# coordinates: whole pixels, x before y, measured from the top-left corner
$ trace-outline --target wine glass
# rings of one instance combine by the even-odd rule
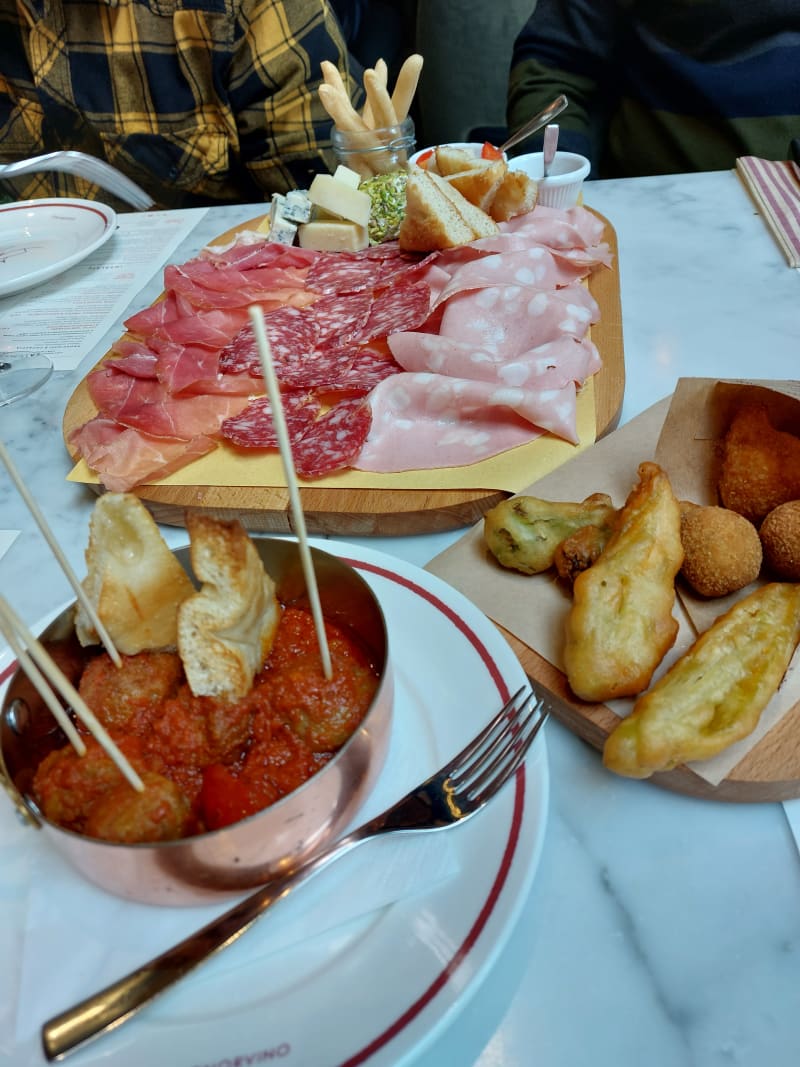
[[[44,354],[5,353],[0,351],[0,406],[4,406],[32,393],[47,381],[53,370],[52,361]]]

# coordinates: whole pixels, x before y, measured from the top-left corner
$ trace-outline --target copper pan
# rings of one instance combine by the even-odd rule
[[[60,828],[42,816],[29,792],[33,774],[43,753],[66,742],[51,715],[21,671],[16,671],[5,694],[0,721],[0,757],[7,787],[18,807],[68,861],[90,881],[121,897],[150,904],[193,905],[217,901],[260,884],[302,862],[342,832],[361,807],[385,761],[390,732],[394,687],[385,620],[376,596],[356,570],[334,556],[313,547],[312,553],[324,615],[350,627],[370,650],[381,679],[372,704],[361,725],[333,759],[302,786],[273,805],[229,827],[178,841],[130,845],[103,842]],[[267,570],[277,584],[279,598],[283,604],[305,600],[305,585],[297,543],[291,540],[253,538]],[[66,609],[41,635],[43,639],[57,639],[71,634],[73,607]],[[191,574],[187,548],[175,553]]]

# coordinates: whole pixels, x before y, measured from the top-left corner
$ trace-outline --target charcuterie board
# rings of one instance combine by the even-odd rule
[[[357,536],[413,534],[459,528],[477,521],[487,510],[509,494],[476,486],[468,489],[350,488],[340,482],[336,488],[304,486],[299,489],[307,527],[311,533]],[[168,485],[150,484],[134,490],[160,523],[183,526],[187,510],[227,518],[239,518],[250,530],[285,533],[293,531],[289,495],[286,485],[258,486],[224,485]],[[616,233],[608,220],[601,216],[605,224],[605,237],[613,256],[613,268],[596,270],[589,278],[588,285],[600,308],[600,321],[592,327],[591,336],[601,355],[604,365],[592,378],[597,438],[608,432],[617,422],[624,394],[625,375]],[[71,432],[96,414],[84,379],[69,399],[63,419],[64,442],[68,442]],[[253,220],[220,235],[216,243],[230,241],[238,230],[253,228],[261,219]]]

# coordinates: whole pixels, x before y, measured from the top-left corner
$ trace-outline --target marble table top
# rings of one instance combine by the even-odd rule
[[[794,1067],[800,1056],[800,858],[779,804],[729,805],[686,798],[605,773],[596,754],[555,721],[547,727],[551,780],[550,812],[543,853],[532,889],[507,944],[455,1019],[410,1061],[417,1067],[533,1067],[634,1067]],[[595,182],[585,186],[585,202],[605,215],[617,229],[627,381],[621,419],[623,423],[667,395],[681,376],[778,379],[800,377],[800,273],[789,268],[733,172]],[[71,466],[60,433],[64,405],[76,383],[121,331],[119,323],[75,372],[56,373],[39,392],[0,411],[0,434],[44,510],[74,568],[82,574],[86,524],[94,495],[64,479]],[[0,475],[0,528],[22,531],[0,562],[0,588],[30,624],[70,596],[70,589],[8,479]],[[455,532],[402,538],[368,538],[360,542],[422,566],[460,536]],[[225,229],[260,212],[251,205],[210,211],[171,258],[180,263]],[[135,302],[142,308],[161,291],[158,271]],[[184,530],[165,529],[170,544],[185,543]]]

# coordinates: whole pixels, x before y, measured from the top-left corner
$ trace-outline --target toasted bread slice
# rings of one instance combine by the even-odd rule
[[[106,493],[97,499],[91,516],[89,543],[86,551],[87,575],[82,584],[118,651],[125,655],[134,655],[142,651],[174,649],[177,644],[177,614],[179,606],[195,590],[191,580],[164,540],[153,518],[138,498],[132,494]],[[100,639],[89,617],[79,604],[75,616],[76,633],[82,646],[98,643]]]
[[[536,203],[539,184],[522,171],[508,170],[494,196],[491,204],[488,209],[491,216],[496,222],[506,221],[511,218],[532,210]]]
[[[202,515],[188,515],[186,521],[190,536],[190,555],[193,571],[203,584],[200,590],[183,602],[178,613],[178,648],[190,688],[194,694],[236,700],[246,695],[273,644],[280,617],[274,582],[265,571],[257,550],[239,521],[225,522]]]
[[[468,226],[472,229],[473,235],[471,240],[493,235],[499,232],[497,224],[487,213],[471,203],[445,179],[432,176],[436,181],[440,182],[442,192],[451,202]]]
[[[482,161],[482,165],[458,172],[447,176],[448,183],[465,197],[469,202],[483,211],[488,213],[495,194],[505,177],[507,166],[503,160]]]
[[[406,204],[405,215],[398,234],[398,241],[401,248],[410,251],[431,251],[460,246],[474,239],[475,233],[448,195],[452,190],[440,176],[418,167],[410,167],[406,189]]]
[[[469,150],[450,145],[437,146],[434,152],[434,156],[436,163],[436,170],[442,177],[479,167],[485,162],[481,157],[474,154]]]

